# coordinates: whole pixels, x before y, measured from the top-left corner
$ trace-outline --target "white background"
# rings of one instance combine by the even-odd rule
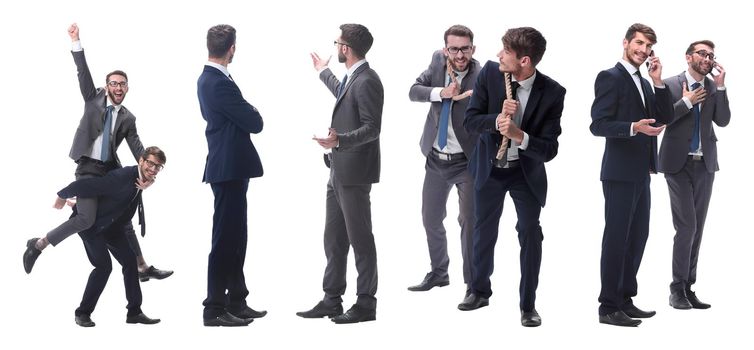
[[[32,1],[0,4],[0,25],[3,35],[1,100],[4,198],[0,239],[3,308],[0,347],[12,350],[20,342],[59,347],[162,348],[173,345],[261,348],[401,347],[450,348],[488,345],[492,347],[531,345],[536,348],[656,347],[671,345],[686,348],[745,345],[744,324],[751,322],[751,233],[744,204],[753,194],[748,182],[751,122],[746,109],[751,79],[750,20],[741,6],[730,2],[654,1],[614,3],[473,0],[452,2],[324,2]],[[524,329],[518,322],[518,246],[512,202],[507,200],[501,226],[490,307],[463,313],[455,308],[464,296],[455,193],[448,202],[448,220],[451,286],[424,293],[407,292],[406,287],[419,282],[430,267],[420,212],[424,160],[417,146],[429,104],[409,102],[408,88],[429,63],[433,50],[443,47],[443,30],[459,22],[473,29],[480,63],[496,57],[506,28],[533,25],[548,39],[547,52],[538,68],[567,88],[559,156],[548,164],[549,194],[541,219],[545,239],[537,307],[545,322],[537,329]],[[623,34],[634,21],[652,25],[659,37],[655,50],[664,65],[663,78],[685,70],[684,50],[692,40],[711,39],[717,44],[716,54],[726,69],[733,118],[729,128],[717,128],[720,162],[701,254],[696,290],[701,299],[714,305],[710,310],[677,311],[668,306],[673,231],[666,184],[662,175],[652,177],[653,206],[650,235],[639,276],[638,307],[659,311],[636,330],[598,324],[599,260],[603,222],[603,199],[599,174],[604,141],[588,131],[594,79],[599,71],[613,66],[621,56]],[[83,108],[66,29],[77,21],[93,77],[100,87],[108,71],[120,68],[129,74],[130,90],[124,104],[135,114],[143,144],[160,146],[167,153],[167,164],[157,183],[145,194],[148,234],[141,244],[148,263],[177,272],[170,279],[142,284],[145,314],[163,319],[157,326],[126,326],[122,280],[117,263],[94,315],[95,329],[78,328],[72,319],[91,268],[77,236],[43,252],[31,275],[23,273],[21,257],[27,238],[41,236],[68,217],[70,211],[50,209],[57,191],[73,179],[74,163],[66,156]],[[351,22],[366,24],[376,39],[367,59],[381,77],[385,91],[382,131],[382,177],[372,190],[373,223],[379,262],[378,321],[339,327],[326,320],[304,320],[294,313],[312,307],[322,296],[321,279],[325,264],[322,241],[327,170],[312,135],[326,133],[334,101],[312,68],[309,52],[330,55],[341,24]],[[269,310],[269,315],[242,329],[206,329],[201,322],[212,221],[212,192],[201,180],[207,148],[196,95],[196,81],[206,61],[205,31],[219,22],[233,25],[238,31],[236,56],[229,69],[248,101],[260,110],[266,124],[261,134],[251,136],[265,167],[264,177],[251,180],[249,192],[249,243],[245,270],[252,308]],[[349,287],[344,297],[346,309],[355,301],[355,268],[349,262]],[[119,153],[126,166],[134,163],[125,144]],[[345,68],[332,59],[335,75],[343,76]]]

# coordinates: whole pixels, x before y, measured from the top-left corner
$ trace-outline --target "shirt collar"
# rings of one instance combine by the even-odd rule
[[[366,59],[362,59],[353,64],[347,72],[347,76],[352,76],[352,75],[359,67],[367,62]]]
[[[639,70],[627,61],[623,59],[622,59],[618,62],[621,63],[623,65],[629,74],[629,75],[633,75]]]
[[[685,73],[685,75],[687,82],[687,86],[690,91],[691,89],[691,85],[692,85],[697,82],[690,74],[687,70]],[[704,78],[700,81],[698,81],[701,87],[704,87]]]
[[[525,90],[531,90],[532,87],[535,79],[536,79],[537,72],[535,71],[530,77],[526,79],[521,81],[517,81],[519,84],[519,88],[521,88]]]
[[[224,66],[216,63],[214,62],[209,61],[204,65],[209,66],[215,68],[219,70],[227,77],[231,76],[228,70],[227,67]]]

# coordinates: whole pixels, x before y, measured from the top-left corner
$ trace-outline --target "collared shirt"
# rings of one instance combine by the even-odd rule
[[[702,77],[701,81],[697,81],[692,77],[688,71],[686,71],[685,75],[687,82],[687,89],[692,90],[691,86],[696,83],[700,83],[700,88],[705,88],[704,79]],[[703,154],[702,148],[702,144],[703,143],[699,142],[699,146],[697,150],[692,152],[687,153],[690,155],[697,155],[702,156]],[[694,107],[689,98],[684,96],[682,99],[687,107],[691,110]],[[703,105],[703,102],[699,102],[699,106],[700,112]],[[701,139],[701,128],[699,129],[700,135],[698,135],[700,141]],[[693,116],[693,110],[692,112],[692,118]]]
[[[516,99],[520,104],[512,118],[513,122],[520,128],[523,120],[523,115],[527,105],[536,76],[536,71],[532,75],[524,80],[517,82],[520,84],[515,93]],[[519,160],[519,149],[526,150],[529,142],[529,137],[528,133],[522,131],[524,134],[521,144],[511,139],[511,145],[508,150],[508,161]]]
[[[626,70],[631,77],[635,84],[641,97],[643,105],[646,105],[646,101],[644,101],[644,94],[641,86],[641,82],[638,75],[635,73],[639,70],[630,63],[624,59],[622,59],[618,62],[623,65]],[[636,134],[633,127],[634,123],[633,121],[630,125],[629,136],[635,136]],[[664,89],[665,87],[664,83],[660,86],[654,85],[655,89]]]
[[[445,148],[440,149],[438,141],[439,132],[435,139],[433,147],[440,152],[452,154],[462,153],[463,150],[456,136],[452,123],[452,115],[450,115],[448,120],[447,143]],[[434,87],[430,93],[430,101],[435,102],[443,101],[440,93],[443,87]],[[457,83],[460,87],[462,81],[469,72],[468,68],[464,71],[455,71]],[[450,84],[450,77],[446,72],[445,77],[445,88]],[[455,102],[451,100],[451,111]]]
[[[224,66],[220,64],[213,62],[209,61],[204,65],[209,66],[215,68],[219,70],[227,77],[232,80],[232,78],[230,78],[230,74],[227,68],[227,67]]]

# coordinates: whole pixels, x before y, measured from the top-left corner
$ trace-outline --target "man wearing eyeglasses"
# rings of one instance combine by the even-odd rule
[[[365,26],[358,24],[344,24],[340,26],[341,34],[335,41],[339,62],[344,63],[347,70],[346,76],[340,81],[328,67],[329,59],[321,59],[315,52],[310,55],[321,80],[336,99],[328,136],[313,139],[326,150],[331,150],[324,160],[330,169],[330,177],[327,185],[324,245],[327,262],[323,279],[324,298],[310,310],[296,313],[299,317],[310,318],[331,317],[332,321],[338,324],[372,321],[376,319],[377,257],[372,228],[370,195],[372,184],[379,182],[380,170],[380,148],[379,139],[384,98],[383,87],[378,75],[370,66],[365,57],[373,42],[373,36]],[[343,314],[342,297],[346,288],[346,270],[350,246],[353,247],[357,272],[357,301],[347,312]]]
[[[139,158],[138,165],[115,169],[102,176],[85,177],[78,179],[58,192],[53,207],[61,210],[69,198],[77,197],[79,201],[88,198],[96,198],[98,206],[94,220],[94,224],[80,233],[89,261],[94,267],[89,276],[80,305],[75,311],[75,323],[83,328],[96,326],[91,317],[99,298],[105,287],[112,269],[111,253],[122,267],[128,309],[126,322],[130,324],[157,324],[160,320],[147,317],[141,310],[142,296],[140,287],[138,270],[135,256],[126,236],[131,226],[130,222],[139,208],[140,221],[144,218],[141,206],[141,192],[145,187],[137,184],[153,183],[166,162],[166,155],[157,147],[147,147]]]
[[[686,51],[687,70],[664,81],[675,103],[673,117],[666,129],[659,153],[659,171],[664,173],[669,189],[673,223],[676,233],[674,239],[669,304],[675,309],[708,309],[710,305],[699,300],[690,288],[696,281],[697,264],[704,226],[713,186],[715,172],[719,170],[717,156],[717,140],[712,123],[724,128],[730,122],[730,110],[725,82],[725,71],[715,58],[713,41],[701,40],[690,44]],[[713,75],[713,69],[717,69],[719,74]]]
[[[104,176],[107,172],[122,167],[116,151],[122,141],[126,141],[134,157],[138,161],[144,149],[137,132],[134,116],[122,103],[129,89],[126,73],[119,70],[113,71],[106,76],[106,85],[103,89],[95,87],[81,44],[78,25],[74,23],[67,29],[72,42],[72,54],[77,68],[80,90],[85,102],[84,113],[75,134],[69,155],[77,164],[75,175],[76,179]],[[25,272],[30,273],[41,252],[50,244],[55,246],[71,235],[89,228],[94,224],[98,206],[96,197],[76,199],[77,214],[41,238],[33,238],[27,241],[27,248],[23,257]],[[136,256],[140,280],[163,279],[172,275],[174,271],[160,270],[146,263],[132,225],[128,223],[126,227],[127,238]],[[149,187],[150,183],[146,182],[138,184],[143,188]],[[142,237],[145,232],[142,225]]]
[[[409,90],[410,101],[431,103],[420,142],[421,153],[426,157],[424,182],[422,193],[422,219],[426,234],[429,253],[431,270],[418,285],[409,287],[409,291],[427,291],[435,287],[441,287],[449,284],[447,243],[446,230],[443,224],[446,214],[446,205],[451,189],[456,186],[459,199],[459,214],[458,219],[461,229],[461,247],[463,263],[463,279],[469,291],[471,279],[471,255],[474,218],[473,207],[473,179],[468,169],[468,160],[472,155],[478,134],[466,131],[463,126],[464,116],[479,69],[479,62],[472,58],[475,51],[473,43],[473,33],[468,27],[461,25],[453,25],[444,32],[445,47],[441,50],[435,51],[429,66],[416,80]]]

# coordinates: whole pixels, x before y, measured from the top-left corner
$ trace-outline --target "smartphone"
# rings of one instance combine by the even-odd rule
[[[653,66],[650,62],[650,59],[648,58],[646,61],[646,63],[647,71],[650,72],[652,71],[654,67]],[[650,57],[654,57],[654,50],[651,50],[649,54],[649,58]]]

